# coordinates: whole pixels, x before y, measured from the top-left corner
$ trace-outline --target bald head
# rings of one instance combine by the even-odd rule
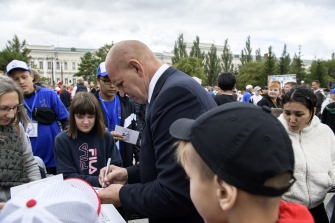
[[[154,54],[148,47],[148,46],[141,42],[136,40],[127,40],[116,43],[110,50],[106,58],[106,70],[108,66],[114,66],[117,68],[121,68],[121,70],[123,66],[128,66],[126,62],[132,59],[139,61],[140,63],[144,65],[147,63],[151,64],[154,63],[160,63],[157,59]]]
[[[143,43],[139,41],[135,40],[127,40],[119,42],[112,47],[109,52],[106,58],[106,70],[110,79],[114,85],[118,87],[121,96],[125,96],[123,95],[126,94],[130,97],[134,97],[134,100],[138,96],[137,101],[144,102],[145,104],[146,100],[150,81],[156,72],[162,65],[162,64],[156,57],[152,51]]]

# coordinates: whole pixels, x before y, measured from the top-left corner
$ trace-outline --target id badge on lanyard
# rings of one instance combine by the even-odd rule
[[[38,137],[38,125],[37,121],[32,120],[32,122],[29,122],[26,130],[26,134],[30,137]],[[30,112],[32,115],[33,109],[36,101],[37,95],[37,91],[36,94],[35,94],[33,102],[32,107],[28,107],[30,106],[24,101],[24,103],[26,107]]]
[[[26,130],[26,134],[30,137],[38,137],[38,123],[36,121],[32,121],[32,122],[33,123],[29,122]]]

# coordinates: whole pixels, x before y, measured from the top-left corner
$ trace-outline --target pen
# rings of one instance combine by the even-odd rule
[[[111,158],[108,158],[107,164],[107,168],[106,169],[104,178],[106,178],[108,174],[108,171],[110,166]],[[105,182],[102,183],[102,188],[104,188],[104,184]]]

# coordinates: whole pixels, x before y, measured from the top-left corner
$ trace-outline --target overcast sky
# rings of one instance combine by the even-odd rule
[[[192,42],[198,34],[201,42],[223,45],[226,38],[234,54],[239,54],[245,45],[246,37],[250,35],[253,54],[258,47],[263,55],[271,44],[277,57],[282,53],[284,44],[287,44],[287,50],[292,55],[298,52],[301,44],[303,59],[310,59],[318,58],[329,59],[335,50],[335,0],[229,0],[121,0],[117,1],[109,0],[21,0],[0,0],[0,49],[4,48],[7,42],[16,33],[21,40],[25,39],[30,45],[52,45],[62,47],[91,48],[97,48],[107,43],[116,42],[127,39],[136,39],[145,43],[155,52],[172,51],[175,41],[180,33],[184,33],[185,42]]]

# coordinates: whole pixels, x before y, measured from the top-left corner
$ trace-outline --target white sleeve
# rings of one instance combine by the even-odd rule
[[[36,161],[35,160],[33,156],[33,154],[30,141],[28,136],[25,134],[25,130],[21,124],[22,123],[19,124],[20,128],[20,140],[21,138],[23,156],[26,167],[26,169],[28,176],[29,181],[33,181],[41,179],[41,175]]]
[[[77,90],[77,86],[76,85],[73,89],[72,94],[71,92],[72,100],[75,95]]]

